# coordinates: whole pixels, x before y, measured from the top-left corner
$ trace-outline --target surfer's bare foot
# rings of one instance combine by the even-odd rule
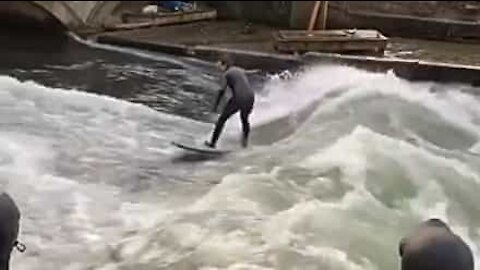
[[[205,141],[204,143],[207,147],[214,148],[215,148],[215,144],[214,146],[211,142],[208,141]]]

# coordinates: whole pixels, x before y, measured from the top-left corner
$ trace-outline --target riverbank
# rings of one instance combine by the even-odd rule
[[[239,21],[209,21],[196,23],[147,28],[132,30],[102,33],[92,37],[99,38],[99,41],[111,39],[117,39],[130,40],[138,42],[188,46],[208,46],[258,52],[273,53],[278,53],[274,50],[272,33],[278,29],[270,26],[257,24],[249,24]],[[384,57],[391,58],[411,59],[454,64],[471,65],[480,66],[480,52],[477,44],[471,43],[460,43],[397,38],[391,38]]]
[[[209,46],[261,52],[275,53],[273,43],[272,34],[276,29],[266,25],[254,24],[250,24],[240,21],[205,21],[193,23],[172,25],[160,27],[154,27],[123,31],[109,32],[100,34],[94,37],[101,41],[110,38],[126,39],[138,42],[190,46]]]
[[[189,56],[196,57],[206,60],[216,60],[221,53],[234,54],[238,64],[248,68],[263,68],[271,72],[294,67],[312,61],[327,62],[337,62],[356,66],[376,71],[382,71],[392,69],[400,76],[411,79],[460,82],[478,85],[480,76],[480,55],[475,44],[414,40],[395,38],[391,38],[384,57],[352,56],[333,54],[310,53],[302,56],[280,54],[274,51],[272,33],[280,29],[258,24],[248,24],[238,21],[208,21],[186,24],[104,33],[91,37],[102,43],[144,49],[182,56]]]

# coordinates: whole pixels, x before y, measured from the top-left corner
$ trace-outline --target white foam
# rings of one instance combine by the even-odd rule
[[[157,181],[156,186],[163,185],[161,174],[166,170],[151,170],[152,164],[163,167],[162,163],[170,158],[169,140],[176,134],[188,133],[204,126],[194,121],[157,112],[144,106],[106,97],[73,90],[54,89],[31,82],[22,82],[6,76],[0,76],[0,94],[3,98],[0,104],[0,121],[3,125],[0,138],[3,147],[0,151],[0,188],[12,195],[21,209],[22,218],[20,239],[29,247],[26,254],[15,254],[11,265],[16,269],[37,269],[39,265],[47,269],[83,269],[96,260],[97,253],[100,258],[107,255],[108,246],[131,233],[152,228],[166,213],[160,204],[154,203],[155,188],[147,190],[141,200],[135,203],[129,201],[130,186],[135,187],[141,175],[143,181]]]
[[[282,171],[277,168],[269,172],[253,174],[232,174],[191,205],[169,217],[168,222],[161,221],[163,231],[149,236],[154,243],[162,239],[162,251],[165,256],[154,256],[160,252],[147,242],[152,249],[142,257],[146,266],[177,262],[188,262],[200,265],[206,269],[230,269],[244,263],[276,269],[283,267],[321,267],[325,269],[383,269],[387,266],[394,267],[396,250],[404,224],[413,225],[411,220],[418,221],[437,216],[456,225],[447,209],[455,199],[442,191],[445,187],[434,168],[439,167],[458,173],[464,181],[476,181],[477,176],[468,166],[457,160],[440,157],[410,144],[374,132],[364,127],[359,127],[326,149],[318,149],[317,153],[296,164],[300,168],[316,171],[328,171],[333,168],[341,168],[340,181],[353,187],[337,200],[312,197],[308,188],[299,188],[302,182],[279,181]],[[407,176],[419,192],[411,197],[404,197],[408,205],[390,206],[373,194],[367,183],[367,170],[376,165],[369,160],[372,156],[390,158],[410,172]],[[458,230],[475,251],[479,250],[475,242],[470,240],[465,231]],[[403,182],[396,182],[397,187],[402,188]],[[173,243],[165,240],[166,234]],[[390,188],[381,185],[380,189]],[[309,181],[303,183],[308,186]]]
[[[442,88],[436,83],[412,83],[396,77],[393,73],[371,73],[350,67],[326,65],[328,66],[316,66],[296,74],[292,79],[280,80],[273,78],[264,87],[265,96],[260,96],[257,100],[252,116],[251,122],[254,127],[267,124],[283,117],[296,121],[296,113],[307,109],[309,105],[317,103],[319,108],[316,113],[324,113],[335,110],[340,106],[357,100],[379,96],[385,96],[398,99],[427,109],[437,115],[447,123],[464,131],[473,136],[478,137],[480,133],[479,122],[478,100],[472,95],[460,92],[461,86],[453,85],[443,91],[432,92],[431,89]],[[228,133],[239,133],[241,128],[239,119],[227,122]],[[289,123],[297,128],[301,123]]]
[[[148,108],[139,104],[132,103],[106,96],[101,96],[72,89],[68,90],[62,89],[57,89],[43,86],[32,81],[21,82],[14,78],[6,76],[0,76],[0,89],[3,92],[7,91],[9,93],[13,96],[20,98],[25,98],[34,102],[48,101],[50,106],[63,106],[67,104],[71,106],[78,106],[87,105],[90,109],[95,108],[99,110],[120,110],[116,112],[126,112],[124,111],[132,108],[141,108],[147,112]],[[112,107],[112,103],[117,104]]]
[[[257,97],[251,120],[253,126],[261,125],[289,115],[292,115],[311,104],[317,102],[329,94],[340,91],[346,90],[360,83],[365,80],[369,80],[383,76],[381,75],[366,72],[346,67],[338,66],[316,66],[308,69],[286,80],[279,80],[274,77],[265,85],[262,91],[267,95]],[[230,122],[227,126],[231,131],[235,130],[238,131],[240,126],[238,119]],[[341,79],[338,79],[338,74],[350,74]]]
[[[27,220],[22,235],[40,256],[14,257],[17,269],[32,269],[41,264],[44,268],[93,269],[193,268],[198,269],[321,269],[398,269],[397,244],[405,232],[424,219],[438,217],[447,221],[469,244],[478,256],[478,230],[474,227],[476,210],[470,187],[474,190],[480,184],[479,171],[459,158],[438,156],[437,152],[406,142],[357,123],[355,116],[340,116],[334,121],[351,125],[351,129],[328,126],[339,130],[327,144],[319,144],[328,137],[319,129],[324,124],[311,121],[299,132],[284,143],[245,152],[243,159],[224,159],[233,162],[225,177],[221,166],[215,166],[215,173],[195,172],[199,179],[220,182],[205,193],[192,194],[192,204],[174,207],[153,199],[157,194],[123,194],[122,188],[138,176],[144,167],[161,167],[155,185],[160,185],[174,165],[160,162],[170,151],[164,150],[166,137],[198,130],[193,121],[184,121],[172,116],[161,117],[142,106],[89,94],[50,89],[31,83],[21,83],[10,78],[0,77],[1,108],[15,108],[14,120],[22,125],[0,135],[0,141],[5,147],[0,153],[0,175],[6,188],[19,198]],[[321,101],[315,116],[326,118],[328,114],[363,98],[368,99],[382,95],[428,109],[448,123],[474,134],[478,134],[476,100],[454,90],[443,93],[430,93],[431,83],[412,84],[388,74],[373,74],[351,68],[323,66],[314,68],[286,81],[273,81],[265,87],[270,91],[266,100],[261,98],[253,119],[256,124],[264,123],[302,109],[312,102]],[[55,170],[60,164],[74,171],[69,178]],[[181,176],[184,172],[177,170],[172,172]],[[75,171],[80,166],[82,174]]]

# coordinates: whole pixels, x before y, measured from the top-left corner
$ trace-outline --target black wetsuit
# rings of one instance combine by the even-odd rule
[[[245,72],[243,69],[236,67],[231,67],[222,75],[222,86],[216,100],[214,109],[216,109],[228,86],[231,90],[232,96],[228,101],[216,124],[210,143],[210,146],[215,147],[216,144],[223,129],[225,122],[234,114],[240,110],[240,113],[243,131],[243,136],[242,145],[246,148],[250,129],[249,116],[252,111],[255,99],[254,92],[251,87]]]

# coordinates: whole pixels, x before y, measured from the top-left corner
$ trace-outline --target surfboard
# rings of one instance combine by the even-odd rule
[[[234,150],[229,149],[215,148],[211,148],[207,146],[202,143],[192,142],[187,142],[174,141],[170,142],[175,146],[182,149],[199,153],[206,154],[218,155],[227,154],[233,151]]]

